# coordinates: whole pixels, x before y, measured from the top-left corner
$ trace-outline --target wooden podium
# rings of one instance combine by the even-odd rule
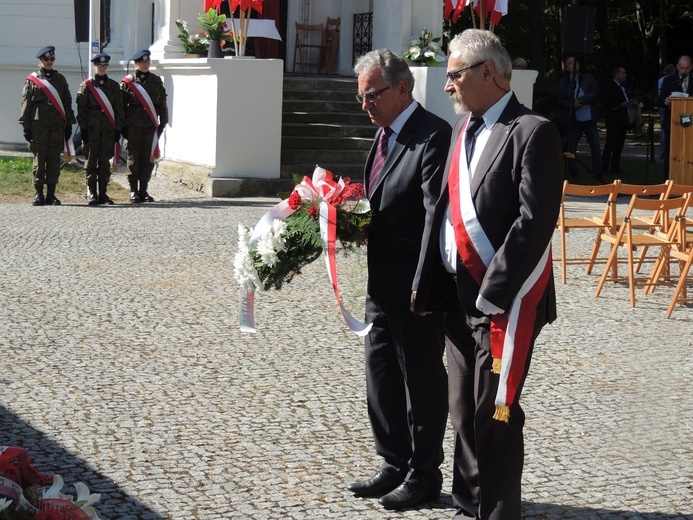
[[[679,184],[693,185],[693,125],[690,124],[693,120],[693,98],[671,98],[671,118],[669,172],[669,178]],[[682,114],[688,116],[682,116],[687,119],[689,126],[681,126]]]

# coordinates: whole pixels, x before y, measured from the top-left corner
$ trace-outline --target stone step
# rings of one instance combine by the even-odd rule
[[[347,164],[342,164],[332,161],[325,161],[320,163],[299,163],[288,165],[282,165],[281,170],[281,178],[288,179],[292,179],[293,175],[307,176],[311,177],[316,166],[317,165],[331,171],[337,178],[348,177],[354,182],[362,182],[363,178],[363,165]]]
[[[283,97],[284,102],[288,101],[315,100],[340,101],[347,102],[356,106],[359,111],[361,110],[361,106],[355,98],[356,90],[352,91],[336,90],[292,90],[284,88]]]
[[[282,164],[289,164],[320,164],[328,161],[334,163],[343,164],[364,165],[368,154],[368,150],[318,150],[296,149],[282,149]]]
[[[301,76],[293,76],[288,74],[284,76],[283,90],[309,90],[313,91],[322,90],[334,90],[351,91],[354,95],[357,90],[357,82],[356,78],[340,77],[320,77],[300,75]]]
[[[366,114],[361,111],[360,105],[354,101],[323,100],[323,99],[296,100],[284,99],[282,106],[282,112],[305,112],[360,113]]]
[[[348,124],[333,124],[318,122],[308,122],[296,124],[282,124],[282,137],[297,137],[301,136],[306,137],[353,137],[364,138],[372,141],[377,129],[374,125],[370,124],[368,126]]]
[[[349,137],[323,137],[289,136],[284,134],[282,137],[282,150],[305,150],[324,151],[328,150],[337,151],[368,151],[371,147],[372,143],[372,139],[367,138]]]
[[[304,124],[315,123],[345,125],[359,125],[373,128],[373,136],[375,133],[376,128],[371,122],[367,114],[363,112],[359,113],[335,112],[309,112],[304,110],[294,111],[289,111],[283,110],[283,124]]]

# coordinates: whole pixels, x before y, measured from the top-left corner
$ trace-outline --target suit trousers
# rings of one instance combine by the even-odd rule
[[[454,430],[454,450],[452,494],[454,505],[458,510],[454,519],[512,520],[521,518],[521,480],[524,458],[523,428],[525,417],[519,402],[520,394],[529,366],[536,332],[533,339],[524,373],[514,404],[510,407],[510,417],[508,423],[493,419],[499,375],[491,372],[493,358],[490,353],[490,318],[475,309],[465,310],[458,304],[458,311],[448,312],[446,319],[446,352],[448,367],[449,401],[451,422]]]
[[[443,361],[444,339],[442,314],[436,313],[425,316],[414,315],[409,309],[409,304],[378,301],[368,294],[366,302],[366,321],[374,325],[365,340],[365,350],[368,412],[377,452],[384,459],[381,469],[388,474],[397,474],[411,482],[421,482],[424,486],[439,490],[442,485],[442,474],[439,468],[443,460],[443,441],[446,428],[448,410],[447,393],[447,376]]]

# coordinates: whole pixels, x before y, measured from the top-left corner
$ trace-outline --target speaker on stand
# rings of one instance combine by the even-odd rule
[[[90,9],[89,0],[74,0],[75,35],[75,41],[80,42],[89,42],[89,25]]]

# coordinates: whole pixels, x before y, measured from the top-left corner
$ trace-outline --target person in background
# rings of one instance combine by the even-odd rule
[[[517,70],[525,70],[528,68],[528,64],[526,60],[524,58],[518,57],[512,61],[512,69]]]
[[[636,102],[630,100],[626,92],[625,85],[627,74],[624,67],[618,66],[612,70],[612,80],[605,87],[603,93],[603,103],[605,111],[606,131],[606,138],[602,158],[604,169],[615,175],[621,175],[620,160],[628,129],[630,127],[629,110],[634,107]]]
[[[367,250],[368,276],[366,303],[366,320],[372,327],[365,340],[366,383],[368,412],[377,453],[383,458],[382,465],[372,478],[351,483],[346,489],[360,497],[380,497],[379,503],[387,509],[402,509],[438,499],[443,481],[439,467],[443,460],[443,442],[448,414],[447,377],[443,361],[444,339],[442,313],[418,316],[409,310],[410,293],[420,251],[422,234],[429,222],[435,201],[438,197],[451,134],[450,124],[425,109],[413,99],[414,77],[404,59],[387,50],[376,50],[362,56],[354,66],[359,92],[356,97],[374,124],[379,127],[364,170],[365,185],[372,211]]]
[[[565,60],[565,74],[559,83],[559,103],[568,114],[569,127],[567,142],[567,151],[574,156],[583,133],[590,147],[592,163],[592,173],[599,178],[602,171],[602,163],[597,123],[599,116],[597,101],[599,91],[597,83],[592,75],[581,70],[581,64],[577,57],[570,55]],[[578,163],[569,156],[567,175],[576,176],[578,172]]]
[[[136,67],[136,72],[123,78],[121,85],[125,115],[125,126],[121,134],[127,141],[126,147],[128,154],[128,180],[130,188],[130,202],[135,203],[155,201],[148,193],[148,186],[158,154],[158,141],[169,119],[166,90],[160,77],[149,71],[151,63],[149,50],[140,50],[132,58]]]
[[[551,242],[562,196],[563,166],[560,137],[554,123],[521,105],[510,86],[511,60],[497,36],[489,31],[468,29],[450,41],[446,88],[460,117],[455,126],[444,177],[444,189],[424,232],[423,244],[412,290],[412,310],[418,314],[446,310],[446,343],[450,412],[454,433],[454,446],[452,494],[456,519],[515,520],[521,519],[521,481],[524,459],[523,428],[525,417],[519,401],[532,356],[534,342],[543,326],[557,317],[551,255]]]
[[[39,61],[39,70],[29,75],[26,80],[22,95],[22,103],[19,121],[23,128],[23,133],[33,155],[33,166],[32,171],[35,194],[33,206],[60,205],[61,201],[55,195],[60,173],[60,155],[67,143],[72,137],[72,126],[76,122],[74,114],[69,86],[64,76],[54,69],[56,56],[54,45],[41,48],[36,56]],[[46,186],[46,193],[44,197],[44,186]]]
[[[690,76],[692,65],[690,56],[683,55],[678,59],[674,70],[670,75],[663,78],[658,97],[658,106],[664,108],[664,113],[661,130],[664,136],[663,158],[664,164],[665,179],[668,179],[669,168],[671,116],[670,96],[675,92],[683,94],[693,95],[693,81],[690,81]]]
[[[106,76],[110,63],[110,55],[101,52],[92,58],[94,75],[82,83],[76,97],[77,107],[77,120],[80,126],[84,153],[87,188],[86,197],[88,205],[113,204],[113,200],[106,194],[110,177],[110,160],[114,155],[116,148],[115,144],[119,142],[125,119],[121,92],[118,83]]]
[[[659,159],[664,159],[665,153],[665,134],[663,130],[664,124],[664,120],[666,113],[666,107],[660,105],[658,109],[660,125],[660,154]],[[657,90],[658,98],[661,93],[662,85],[665,79],[676,72],[676,66],[672,63],[668,63],[663,70],[663,75],[658,79]]]

